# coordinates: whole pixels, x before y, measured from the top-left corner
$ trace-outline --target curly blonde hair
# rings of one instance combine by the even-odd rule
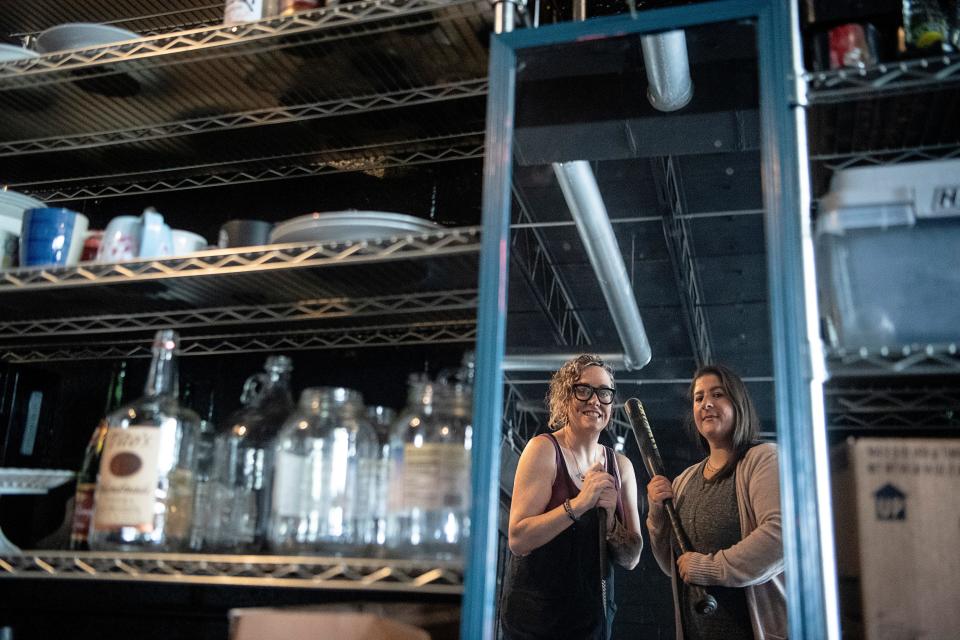
[[[577,382],[585,369],[591,366],[598,366],[608,373],[612,385],[614,381],[614,373],[612,368],[596,355],[592,354],[581,354],[565,362],[552,376],[546,398],[546,402],[549,409],[549,427],[553,430],[559,430],[567,424],[567,408],[573,395],[571,386]]]

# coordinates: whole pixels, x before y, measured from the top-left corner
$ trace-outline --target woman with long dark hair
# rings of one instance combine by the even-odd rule
[[[665,476],[654,476],[646,487],[650,506],[647,523],[653,553],[661,569],[672,579],[678,640],[772,640],[785,638],[787,629],[777,454],[775,445],[759,441],[760,423],[743,380],[724,365],[708,365],[695,372],[690,388],[693,432],[708,456],[685,470],[671,483]],[[695,551],[677,555],[663,504],[665,499],[673,499],[679,517]],[[708,617],[696,613],[688,585],[703,585],[719,604],[716,612]]]

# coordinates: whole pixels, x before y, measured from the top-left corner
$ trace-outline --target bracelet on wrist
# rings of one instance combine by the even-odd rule
[[[563,506],[568,516],[575,522],[579,522],[580,518],[575,514],[572,508],[570,503],[570,499],[567,499],[563,502]]]

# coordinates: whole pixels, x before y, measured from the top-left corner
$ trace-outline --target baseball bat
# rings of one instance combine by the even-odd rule
[[[664,467],[653,433],[641,402],[635,398],[629,398],[625,404],[625,409],[645,467],[651,479],[656,475],[661,475],[665,476]],[[664,501],[664,506],[676,540],[681,553],[694,551],[673,504],[672,498]],[[702,586],[691,584],[690,589],[695,605],[695,610],[702,615],[711,615],[717,609],[717,601]]]

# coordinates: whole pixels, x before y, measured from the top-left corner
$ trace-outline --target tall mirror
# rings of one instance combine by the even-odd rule
[[[612,638],[674,638],[680,608],[692,606],[692,591],[681,589],[678,596],[655,558],[647,525],[649,475],[623,403],[633,397],[641,402],[670,479],[696,464],[687,505],[677,516],[693,528],[692,541],[730,547],[759,525],[767,544],[779,535],[777,455],[769,456],[764,514],[755,514],[736,485],[751,473],[740,463],[715,484],[703,465],[723,459],[701,448],[685,427],[697,410],[714,419],[745,394],[731,380],[708,379],[691,398],[692,375],[701,365],[721,363],[740,379],[757,412],[757,440],[778,442],[768,269],[771,258],[765,231],[773,157],[766,151],[760,57],[762,26],[750,16],[707,23],[690,20],[680,28],[644,27],[644,14],[541,29],[516,29],[508,38],[510,69],[491,67],[492,79],[515,100],[501,115],[510,160],[495,169],[509,178],[509,250],[503,392],[497,609],[503,615],[504,592],[540,580],[563,580],[564,570],[553,571],[526,561],[562,532],[584,525],[576,500],[555,507],[558,520],[545,516],[544,494],[557,503],[557,487],[570,479],[579,491],[586,483],[575,479],[599,459],[621,486],[632,479],[643,552],[634,569],[612,561],[613,607],[606,607]],[[595,354],[614,369],[612,379],[574,370],[562,399],[574,414],[596,410],[596,421],[610,420],[597,441],[625,457],[614,475],[605,453],[574,438],[569,424],[540,446],[557,454],[552,462],[523,453],[541,435],[555,430],[547,400],[551,377],[567,359],[581,353]],[[716,564],[701,571],[756,571],[753,579],[741,575],[740,583],[777,580],[776,587],[720,589],[721,613],[750,632],[759,616],[770,638],[786,632],[787,620],[764,620],[772,609],[756,605],[773,591],[786,592],[782,574],[759,561],[755,567]],[[565,589],[594,598],[580,585],[544,587],[546,602]],[[512,615],[547,616],[530,597]],[[720,527],[720,532],[696,522],[693,504]],[[601,386],[616,387],[612,406],[602,408]],[[555,564],[571,563],[570,547],[561,545]],[[723,486],[725,499],[711,505],[712,485]],[[745,531],[737,508],[751,512],[752,521]],[[570,384],[582,383],[583,402],[569,391]],[[509,516],[519,499],[524,517]],[[520,542],[507,538],[512,525]],[[631,507],[617,505],[618,518]],[[506,631],[498,620],[497,638]]]

